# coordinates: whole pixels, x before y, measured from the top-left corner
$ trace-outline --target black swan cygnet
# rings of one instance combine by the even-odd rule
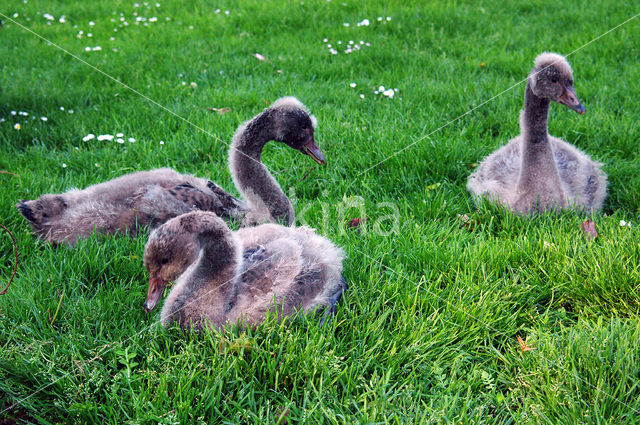
[[[549,135],[547,123],[550,101],[562,103],[580,114],[587,112],[574,91],[572,70],[565,58],[553,53],[543,53],[536,58],[534,68],[527,79],[524,110],[520,116],[521,134],[483,160],[474,173],[469,177],[467,187],[477,200],[484,197],[502,204],[517,213],[530,214],[570,208],[590,212],[600,210],[606,196],[607,179],[599,163],[592,160],[580,150],[558,138]]]
[[[137,172],[91,186],[83,190],[71,190],[62,194],[46,194],[35,200],[21,200],[17,207],[39,237],[52,243],[65,243],[74,245],[79,238],[87,237],[95,230],[103,233],[128,232],[133,235],[139,227],[148,225],[155,227],[178,215],[197,210],[211,211],[228,220],[234,220],[246,226],[269,222],[291,225],[295,218],[293,206],[278,184],[261,161],[261,153],[266,143],[271,140],[279,141],[311,157],[320,164],[325,164],[325,159],[314,139],[316,121],[301,102],[292,97],[286,97],[278,100],[270,107],[239,127],[234,136],[229,153],[229,167],[235,184],[244,197],[243,201],[237,199],[209,180],[179,173],[172,169],[166,168]]]
[[[332,313],[346,286],[342,273],[343,252],[330,241],[306,227],[290,227],[274,224],[265,224],[232,232],[225,223],[213,213],[198,211],[173,218],[152,232],[145,247],[144,262],[149,275],[149,285],[145,309],[149,311],[156,307],[168,281],[176,281],[164,303],[161,313],[161,322],[165,327],[174,323],[184,328],[192,326],[198,329],[207,326],[218,329],[226,325],[255,326],[264,320],[269,310],[276,311],[280,320],[298,311],[308,312],[318,310],[325,313]]]

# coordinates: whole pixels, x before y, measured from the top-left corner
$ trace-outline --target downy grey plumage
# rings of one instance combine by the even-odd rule
[[[536,58],[534,68],[527,79],[524,110],[520,116],[521,134],[483,160],[474,173],[469,177],[467,187],[477,200],[484,197],[502,204],[517,213],[530,214],[570,208],[590,212],[600,210],[606,196],[607,177],[601,169],[601,164],[590,159],[586,154],[560,139],[549,135],[547,121],[550,101],[561,103],[581,114],[586,111],[578,99],[573,87],[573,71],[564,57],[553,53],[543,53]]]
[[[327,313],[332,312],[346,286],[342,276],[343,251],[310,228],[265,224],[231,232],[225,222],[212,213],[197,211],[174,218],[152,232],[145,248],[144,260],[149,276],[149,286],[145,309],[150,312],[157,304],[168,281],[176,281],[162,308],[161,319],[163,326],[176,324],[184,328],[192,326],[198,329],[207,326],[218,329],[226,325],[255,326],[264,320],[269,310],[276,311],[280,320],[298,311],[309,312],[319,309]]]
[[[195,210],[212,211],[227,220],[234,220],[246,226],[267,222],[277,222],[291,226],[295,217],[292,205],[278,184],[261,161],[261,152],[268,141],[275,140],[312,157],[317,163],[324,164],[325,160],[314,139],[315,118],[309,114],[305,106],[294,97],[284,97],[249,121],[241,125],[235,133],[229,153],[229,167],[237,188],[244,196],[244,200],[237,199],[209,180],[179,173],[174,170],[165,168],[133,173],[80,190],[75,189],[61,194],[46,194],[35,200],[22,200],[16,205],[38,237],[52,243],[65,243],[74,245],[79,238],[87,237],[94,231],[105,233],[127,232],[133,236],[141,226],[157,226],[176,216]]]

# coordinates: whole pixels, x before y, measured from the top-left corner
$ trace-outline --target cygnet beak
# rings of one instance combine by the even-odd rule
[[[586,113],[586,109],[580,102],[573,88],[571,87],[565,87],[563,93],[558,100],[558,102],[570,108],[578,113],[582,115]]]
[[[302,152],[314,159],[318,164],[322,165],[326,164],[326,160],[322,152],[313,138],[312,136],[307,143],[302,148]]]
[[[154,309],[162,295],[167,282],[161,279],[156,276],[150,276],[149,280],[149,284],[147,298],[144,304],[144,308],[146,312],[150,312]]]

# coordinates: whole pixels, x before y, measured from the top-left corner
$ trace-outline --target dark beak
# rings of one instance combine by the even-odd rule
[[[563,93],[558,100],[558,102],[570,108],[578,113],[582,115],[586,113],[586,109],[580,102],[573,88],[569,88],[565,87]]]
[[[317,145],[312,136],[307,144],[302,147],[301,151],[305,154],[309,156],[313,159],[319,164],[322,165],[326,164],[326,160],[323,154]]]
[[[144,304],[144,308],[146,312],[150,312],[154,309],[162,295],[167,282],[161,279],[156,276],[150,276],[149,280],[149,284],[147,298]]]

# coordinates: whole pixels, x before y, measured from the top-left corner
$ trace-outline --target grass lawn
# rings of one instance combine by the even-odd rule
[[[523,103],[523,83],[437,131],[443,125],[527,77],[536,55],[546,50],[567,54],[640,12],[634,2],[584,1],[418,1],[362,2],[349,0],[172,2],[96,1],[84,2],[27,0],[1,3],[0,12],[78,57],[74,58],[6,19],[0,33],[0,221],[14,232],[21,256],[17,276],[6,296],[0,296],[0,418],[20,418],[45,423],[309,423],[407,423],[640,424],[640,101],[640,17],[570,55],[578,94],[588,111],[583,117],[556,103],[550,108],[550,133],[569,141],[603,163],[609,178],[609,195],[602,212],[593,216],[600,237],[589,243],[579,227],[586,217],[571,213],[524,219],[487,204],[476,209],[465,187],[468,176],[480,159],[519,133],[518,115]],[[133,171],[165,166],[209,178],[232,191],[233,185],[226,164],[227,146],[237,126],[283,95],[297,95],[319,119],[316,137],[329,162],[324,168],[278,143],[268,144],[263,158],[305,221],[346,250],[345,276],[350,285],[329,328],[320,329],[315,319],[301,317],[284,327],[271,318],[255,330],[196,335],[160,327],[158,312],[143,312],[147,281],[141,258],[146,237],[93,237],[70,249],[37,242],[14,206],[18,200],[97,183]],[[0,236],[0,279],[6,283],[13,268],[13,244],[4,231]],[[82,140],[88,134],[113,134],[123,132],[125,142]],[[161,108],[89,67],[84,60],[166,108]],[[345,222],[367,215],[365,227],[350,229]],[[398,89],[392,99],[374,91],[381,86]],[[362,172],[412,143],[407,149],[366,172]],[[385,217],[397,209],[398,227]],[[231,108],[223,115],[205,108]]]

